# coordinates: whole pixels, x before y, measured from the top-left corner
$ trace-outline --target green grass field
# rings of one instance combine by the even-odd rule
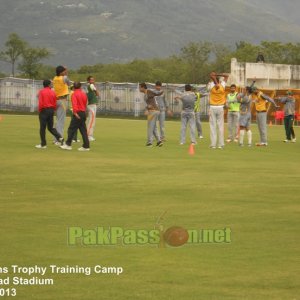
[[[16,286],[18,299],[143,299],[171,300],[181,299],[256,299],[300,299],[299,267],[300,227],[299,223],[300,175],[299,151],[300,143],[283,144],[284,130],[282,126],[268,127],[269,144],[267,148],[247,147],[241,148],[234,144],[226,145],[224,150],[209,150],[209,124],[204,124],[205,139],[198,143],[194,157],[188,154],[188,145],[180,147],[178,141],[180,122],[167,121],[168,142],[161,148],[145,148],[146,121],[107,119],[97,119],[95,142],[91,144],[91,151],[84,153],[77,151],[78,144],[73,145],[73,151],[64,151],[51,144],[52,137],[47,133],[48,147],[45,151],[33,148],[39,141],[39,126],[37,116],[22,116],[4,115],[0,125],[0,136],[1,178],[0,207],[1,227],[0,268],[9,267],[13,264],[24,266],[47,266],[54,264],[61,266],[123,266],[124,273],[118,276],[114,274],[94,274],[87,276],[82,274],[54,275],[47,273],[46,278],[54,278],[54,286]],[[76,226],[91,230],[99,226],[108,227],[118,226],[127,229],[153,229],[157,218],[165,211],[164,228],[176,225],[186,228],[215,229],[228,227],[232,230],[231,243],[187,244],[178,248],[171,247],[159,248],[155,245],[106,245],[90,246],[84,245],[68,246],[68,227]],[[253,141],[258,141],[257,127],[253,124]],[[296,135],[300,136],[300,129],[296,127]],[[8,274],[0,274],[0,278],[5,278]]]

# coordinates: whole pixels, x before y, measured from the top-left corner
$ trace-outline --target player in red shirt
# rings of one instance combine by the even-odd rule
[[[43,86],[44,88],[39,91],[38,98],[39,122],[40,120],[40,132],[41,144],[34,146],[39,149],[47,149],[46,136],[46,126],[49,131],[62,145],[64,141],[62,137],[53,126],[54,113],[56,109],[56,96],[55,92],[51,88],[51,80],[43,80]]]
[[[72,118],[68,130],[68,138],[65,144],[61,146],[62,149],[67,150],[72,150],[71,146],[73,137],[75,132],[79,129],[82,136],[83,142],[83,146],[77,150],[82,151],[90,151],[90,146],[89,141],[87,133],[86,122],[87,94],[82,91],[80,82],[74,82],[74,92],[71,97],[73,112]]]

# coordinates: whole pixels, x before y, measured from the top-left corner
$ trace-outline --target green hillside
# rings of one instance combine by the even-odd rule
[[[300,8],[300,3],[293,1],[285,1],[284,6],[281,1],[272,1],[268,0],[261,4],[257,1],[229,0],[224,2],[196,0],[187,0],[183,2],[176,0],[124,0],[120,1],[114,0],[72,0],[68,1],[60,0],[47,1],[35,0],[15,0],[10,2],[4,1],[0,2],[0,37],[3,45],[10,32],[15,32],[35,46],[39,45],[51,49],[53,55],[47,62],[53,64],[62,63],[72,67],[77,67],[84,64],[90,64],[113,62],[126,62],[138,58],[165,57],[179,52],[180,48],[190,41],[208,40],[233,44],[237,41],[244,40],[255,43],[264,40],[276,40],[284,42],[295,42],[299,40],[300,25],[295,14]]]

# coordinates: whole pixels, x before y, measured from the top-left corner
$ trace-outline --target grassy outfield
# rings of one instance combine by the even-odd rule
[[[197,299],[299,299],[299,253],[300,243],[299,230],[300,166],[299,159],[300,141],[294,144],[283,144],[284,130],[282,126],[268,127],[269,146],[265,148],[251,147],[240,148],[235,144],[226,145],[224,150],[209,150],[209,125],[204,123],[204,137],[195,148],[195,156],[188,155],[188,145],[179,146],[179,122],[167,122],[166,127],[168,140],[163,147],[145,148],[146,121],[107,119],[97,119],[96,130],[96,142],[92,143],[90,152],[80,152],[76,149],[81,145],[75,144],[72,151],[63,151],[52,144],[48,133],[48,148],[44,150],[35,149],[34,145],[39,143],[39,126],[37,116],[22,116],[4,115],[0,125],[1,188],[0,197],[1,236],[0,267],[16,264],[22,266],[47,266],[54,264],[61,266],[120,266],[125,269],[122,275],[93,274],[89,276],[81,274],[53,275],[48,272],[45,277],[54,279],[54,286],[16,286],[19,299],[129,299],[156,300]],[[165,228],[175,225],[190,229],[220,229],[228,227],[232,230],[231,243],[188,244],[177,248],[159,248],[154,245],[139,245],[91,246],[83,245],[69,246],[67,242],[67,231],[70,226],[77,226],[89,229],[100,227],[118,226],[127,229],[153,229],[157,218],[166,210],[164,224]],[[253,141],[258,141],[257,127],[253,124]],[[296,135],[300,136],[300,130],[296,127]],[[8,277],[0,273],[0,278]]]

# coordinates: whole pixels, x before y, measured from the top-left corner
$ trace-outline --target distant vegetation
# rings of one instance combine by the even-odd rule
[[[238,61],[251,62],[255,62],[259,51],[263,54],[266,62],[270,63],[289,64],[300,64],[300,43],[285,43],[264,41],[257,45],[242,41],[235,44],[235,48],[231,49],[223,44],[199,41],[201,42],[191,42],[181,49],[180,53],[166,58],[159,58],[144,60],[136,59],[129,63],[98,64],[94,65],[84,65],[76,70],[69,70],[69,75],[72,80],[78,80],[85,81],[87,76],[91,74],[95,77],[97,81],[128,82],[153,82],[157,80],[170,83],[179,83],[183,82],[200,83],[206,83],[209,72],[213,70],[220,72],[230,72],[230,62],[232,57],[236,57]],[[52,78],[54,75],[55,66],[42,65],[41,60],[49,56],[51,52],[45,48],[34,48],[29,46],[27,42],[23,40],[16,34],[12,33],[9,37],[4,49],[0,53],[0,59],[11,64],[12,75],[15,75],[15,67],[19,71],[18,76],[37,79]]]
[[[11,64],[11,75],[15,75],[16,64],[18,64],[18,70],[21,71],[21,74],[29,78],[37,78],[41,74],[40,70],[42,67],[41,60],[50,56],[50,51],[45,48],[35,47],[31,47],[26,41],[22,39],[15,33],[11,33],[8,38],[5,44],[5,49],[0,52],[0,60],[4,61]]]

